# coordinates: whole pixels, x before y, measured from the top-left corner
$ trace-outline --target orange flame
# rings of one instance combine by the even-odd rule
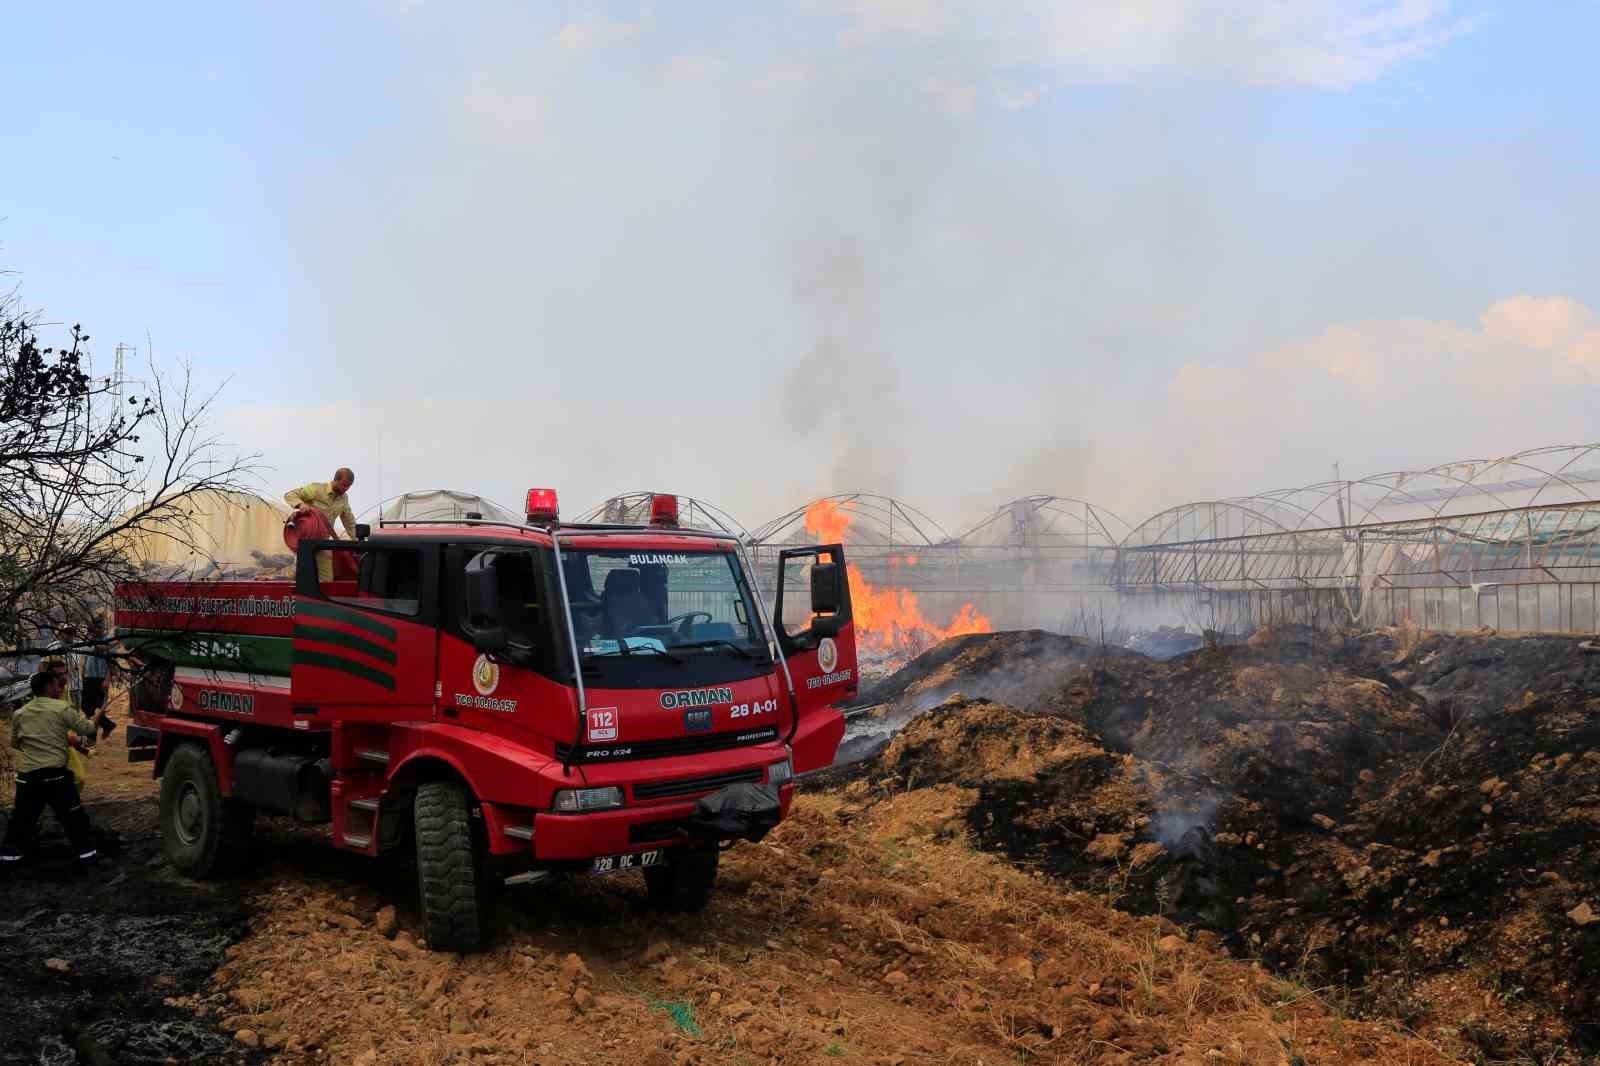
[[[953,636],[994,631],[991,621],[970,603],[961,606],[948,625],[940,625],[922,615],[918,595],[913,590],[891,587],[876,587],[864,578],[856,565],[847,565],[854,619],[860,644],[865,650],[883,653],[916,653],[933,644]],[[845,542],[853,516],[829,500],[818,500],[807,508],[804,521],[807,532],[823,543]],[[892,563],[917,566],[917,556],[907,556]]]
[[[807,508],[804,521],[807,532],[818,538],[820,544],[842,543],[852,519],[850,514],[841,510],[834,501],[820,498]]]

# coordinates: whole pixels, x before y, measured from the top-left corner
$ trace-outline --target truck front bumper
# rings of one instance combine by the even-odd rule
[[[541,861],[587,860],[597,856],[626,853],[690,843],[684,827],[695,808],[697,796],[684,801],[578,814],[539,813],[534,816],[532,850],[534,858]],[[786,818],[792,802],[793,785],[787,784],[779,788],[780,812]]]

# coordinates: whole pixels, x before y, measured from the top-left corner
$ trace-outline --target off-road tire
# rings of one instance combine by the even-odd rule
[[[649,900],[654,908],[673,913],[698,913],[707,906],[716,880],[720,851],[714,847],[681,851],[668,862],[660,865],[645,867],[644,872]]]
[[[423,782],[417,789],[413,805],[417,870],[424,930],[429,946],[435,950],[473,952],[482,948],[487,920],[485,877],[480,851],[475,844],[468,812],[468,798],[461,786],[452,781]]]
[[[194,743],[182,743],[172,753],[164,766],[160,794],[160,822],[164,851],[169,862],[182,873],[198,879],[220,876],[237,867],[247,852],[254,821],[254,807],[221,796],[215,766],[208,751]]]

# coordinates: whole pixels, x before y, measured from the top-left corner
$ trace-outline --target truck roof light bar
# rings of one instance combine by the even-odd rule
[[[529,525],[556,525],[559,521],[559,509],[556,491],[550,488],[533,488],[528,491],[526,499],[526,516]]]
[[[654,494],[651,498],[650,518],[649,523],[651,527],[662,527],[677,528],[679,521],[679,505],[677,496],[668,494]]]

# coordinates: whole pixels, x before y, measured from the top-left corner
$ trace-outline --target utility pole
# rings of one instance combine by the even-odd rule
[[[1345,494],[1346,488],[1341,476],[1339,464],[1335,461],[1334,466],[1336,496],[1340,523],[1341,528],[1348,525],[1345,504]]]
[[[130,352],[136,353],[137,349],[119,342],[114,349],[114,362],[110,393],[114,412],[113,418],[122,418],[122,408],[126,371],[125,367],[126,355]]]

